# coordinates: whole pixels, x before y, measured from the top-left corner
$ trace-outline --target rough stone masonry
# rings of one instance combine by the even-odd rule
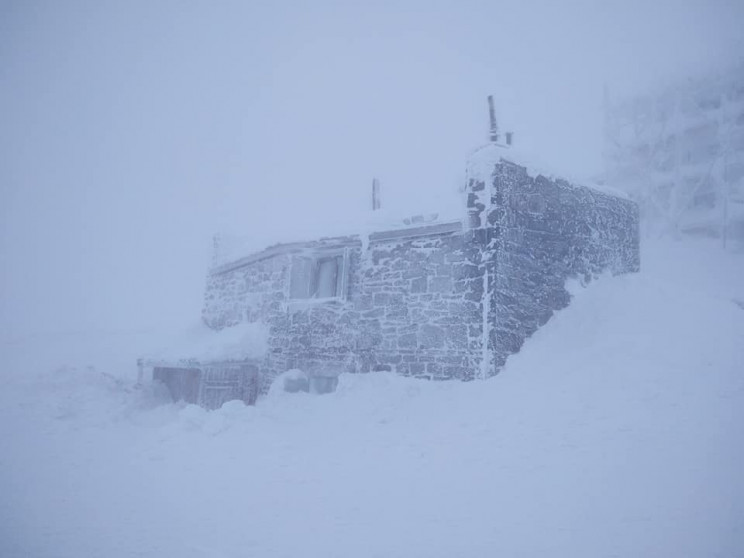
[[[203,318],[208,326],[217,330],[245,321],[261,321],[269,330],[269,348],[262,365],[263,390],[278,373],[297,368],[313,376],[345,372],[390,371],[423,378],[471,380],[496,375],[510,354],[519,351],[525,339],[571,300],[564,283],[571,277],[585,280],[604,272],[621,273],[639,270],[639,218],[636,204],[624,198],[557,179],[529,175],[526,168],[497,156],[480,172],[471,173],[467,186],[467,217],[457,221],[425,223],[370,234],[329,238],[276,246],[213,268],[208,275]]]

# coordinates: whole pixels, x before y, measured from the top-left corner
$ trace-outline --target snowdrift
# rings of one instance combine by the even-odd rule
[[[495,379],[479,382],[423,382],[385,374],[341,375],[336,393],[321,395],[275,391],[253,408],[234,401],[215,411],[170,403],[157,391],[133,388],[135,371],[101,363],[21,374],[23,358],[8,356],[17,365],[0,394],[0,490],[0,556],[78,557],[83,556],[273,557],[558,556],[584,557],[739,556],[744,545],[744,318],[744,257],[721,252],[715,244],[663,244],[646,251],[641,274],[600,279],[586,288],[574,288],[574,302],[538,331]]]

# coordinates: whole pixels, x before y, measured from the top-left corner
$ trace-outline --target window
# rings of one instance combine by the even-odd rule
[[[290,283],[290,299],[345,299],[347,268],[348,270],[348,250],[340,252],[321,252],[307,256],[295,256],[292,261]]]

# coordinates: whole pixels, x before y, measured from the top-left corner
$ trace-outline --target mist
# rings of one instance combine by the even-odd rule
[[[486,140],[486,95],[494,94],[501,126],[515,132],[515,140],[556,166],[590,177],[601,172],[602,91],[605,84],[612,94],[626,94],[697,69],[717,66],[744,51],[740,30],[744,8],[739,2],[409,2],[352,3],[188,2],[5,2],[0,7],[0,174],[2,218],[2,331],[4,336],[83,331],[126,331],[179,326],[198,318],[213,234],[224,231],[271,240],[271,231],[291,229],[295,223],[333,221],[339,214],[367,210],[372,177],[382,180],[384,207],[417,207],[421,200],[444,200],[463,183],[467,155]]]
[[[744,383],[744,1],[306,1],[0,1],[0,555],[43,557],[427,556],[738,557],[744,547]],[[491,94],[503,143],[488,127]],[[373,179],[379,185],[381,210],[372,212]],[[227,238],[244,238],[231,253]]]

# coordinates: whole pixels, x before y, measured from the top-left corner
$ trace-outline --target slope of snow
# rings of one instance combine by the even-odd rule
[[[662,244],[645,251],[642,274],[602,279],[575,293],[574,302],[534,335],[496,378],[467,384],[416,381],[382,373],[342,376],[336,393],[322,396],[277,393],[250,408],[233,401],[216,412],[170,403],[155,389],[134,390],[131,371],[111,370],[111,377],[86,367],[10,376],[0,395],[0,555],[52,557],[109,556],[170,556],[182,558],[285,557],[484,557],[660,557],[741,556],[744,540],[744,313],[744,257],[721,252],[716,244]]]

